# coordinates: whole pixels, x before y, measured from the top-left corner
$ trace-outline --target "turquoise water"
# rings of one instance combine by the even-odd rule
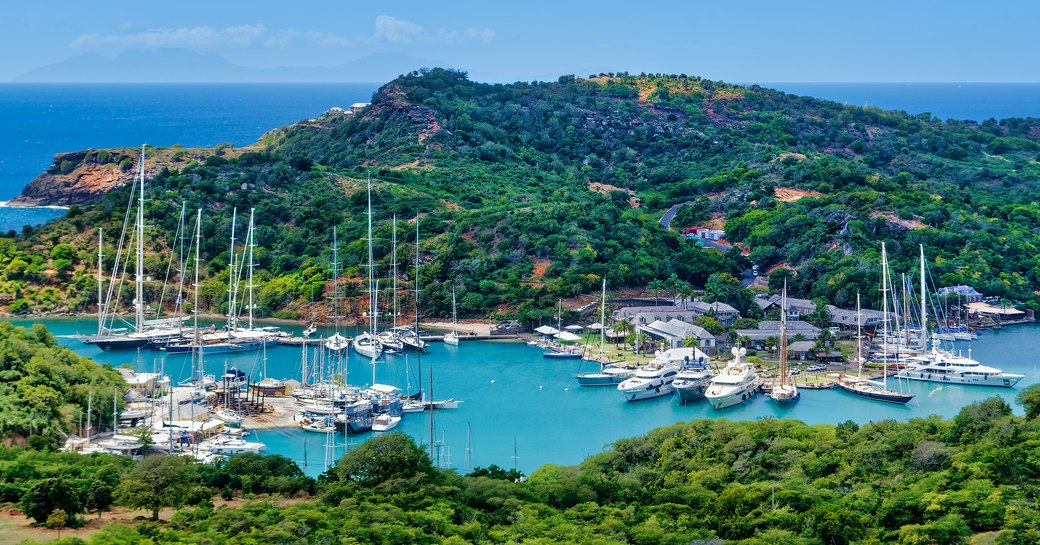
[[[760,396],[746,404],[719,412],[704,402],[680,407],[671,397],[627,404],[613,388],[579,388],[573,378],[581,364],[573,360],[545,360],[538,349],[519,342],[464,342],[458,348],[436,343],[422,359],[425,388],[431,366],[434,374],[434,396],[439,399],[453,397],[463,400],[459,409],[435,412],[435,439],[444,439],[440,462],[445,466],[450,448],[450,466],[466,470],[467,425],[471,431],[471,466],[514,466],[514,440],[517,468],[528,473],[547,463],[574,465],[620,438],[637,436],[657,427],[702,418],[756,419],[766,417],[793,417],[809,423],[836,423],[850,419],[861,423],[886,419],[904,420],[936,414],[951,417],[967,404],[999,394],[1020,412],[1013,399],[1024,387],[1040,381],[1040,326],[1028,325],[983,333],[971,344],[974,358],[1026,377],[1015,389],[962,387],[914,382],[908,386],[917,397],[906,407],[866,401],[835,390],[803,390],[801,402],[783,411]],[[324,436],[286,429],[260,431],[257,436],[268,445],[268,452],[287,455],[313,475],[322,472]],[[71,338],[61,338],[61,343],[86,356],[114,365],[130,364],[147,371],[161,368],[179,380],[189,374],[188,356],[165,357],[161,352],[104,352]],[[276,378],[300,378],[300,348],[278,347],[267,351],[268,374]],[[233,364],[258,375],[264,363],[258,354],[238,354],[209,358],[206,372],[216,373]],[[405,387],[406,381],[404,357],[395,357],[376,365],[377,381]],[[95,322],[87,319],[38,319],[58,335],[92,332]],[[428,413],[407,415],[399,428],[426,444],[430,438]],[[349,382],[360,385],[371,383],[372,365],[353,355],[349,359]],[[415,356],[410,357],[412,387],[417,384]],[[355,445],[370,434],[345,440]],[[22,326],[32,321],[14,321]]]

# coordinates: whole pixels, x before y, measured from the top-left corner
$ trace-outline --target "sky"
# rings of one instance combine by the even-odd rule
[[[0,82],[14,80],[62,61],[73,79],[85,76],[67,68],[97,55],[111,60],[129,51],[184,50],[285,77],[314,81],[322,79],[321,71],[296,71],[289,75],[284,69],[338,66],[373,55],[394,55],[397,63],[458,68],[469,72],[473,80],[496,82],[555,79],[562,74],[584,75],[610,71],[681,73],[734,82],[1040,82],[1040,33],[1034,28],[1040,17],[1040,2],[999,0],[979,1],[876,0],[852,2],[814,0],[674,1],[620,1],[570,2],[564,0],[355,2],[346,0],[248,1],[178,0],[174,2],[103,0],[5,0],[0,10]],[[194,81],[217,77],[211,71],[194,73],[190,63],[170,67],[169,81]]]

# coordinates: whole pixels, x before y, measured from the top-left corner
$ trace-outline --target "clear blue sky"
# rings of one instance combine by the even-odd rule
[[[377,53],[405,54],[433,65],[457,67],[469,71],[474,79],[489,81],[552,79],[561,74],[612,71],[684,73],[736,82],[1040,82],[1040,1],[878,0],[850,2],[811,0],[584,2],[530,0],[507,2],[406,0],[394,2],[357,2],[345,0],[247,1],[179,0],[172,2],[6,0],[0,16],[0,82],[34,69],[89,53],[113,57],[128,49],[181,48],[217,55],[236,65],[262,68],[332,66]]]

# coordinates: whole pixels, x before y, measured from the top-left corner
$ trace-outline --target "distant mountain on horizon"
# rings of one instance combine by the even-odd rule
[[[309,83],[313,82],[334,83],[365,83],[390,81],[400,75],[424,66],[441,66],[438,62],[396,53],[371,54],[338,65],[322,67],[292,67],[260,68],[237,65],[216,54],[176,48],[145,49],[126,50],[114,58],[93,54],[85,54],[29,71],[11,79],[16,83]]]

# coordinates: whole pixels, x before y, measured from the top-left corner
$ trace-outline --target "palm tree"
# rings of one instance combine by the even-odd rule
[[[682,339],[682,346],[695,348],[699,346],[699,339],[693,336],[689,336]]]
[[[614,331],[620,334],[623,339],[627,340],[627,336],[629,332],[633,331],[633,325],[630,321],[626,319],[622,319],[615,322],[613,326]],[[615,335],[615,342],[617,338]]]

